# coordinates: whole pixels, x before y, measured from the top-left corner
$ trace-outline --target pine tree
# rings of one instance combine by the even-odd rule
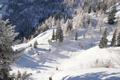
[[[0,20],[0,78],[3,80],[8,80],[9,77],[7,76],[9,76],[10,64],[13,63],[14,59],[15,61],[15,53],[12,48],[11,46],[13,45],[13,41],[15,37],[17,34],[13,33],[15,32],[14,29],[15,27],[10,24],[9,25],[9,21],[6,21]]]
[[[101,48],[107,47],[107,41],[108,43],[107,34],[107,29],[105,29],[104,33],[100,41],[99,46]]]
[[[63,29],[62,31],[61,27],[57,27],[56,34],[56,40],[59,40],[59,42],[63,42],[63,37],[64,39],[63,33]]]
[[[113,34],[112,41],[111,42],[111,46],[115,46],[116,44],[116,35],[117,29],[116,29]]]
[[[115,22],[115,15],[117,11],[115,5],[110,13],[109,12],[108,19],[108,23],[110,24],[114,24]]]
[[[120,32],[117,37],[117,46],[120,46]]]
[[[76,31],[75,36],[75,40],[78,40],[78,33]]]
[[[55,34],[54,29],[52,35],[52,40],[55,40]]]

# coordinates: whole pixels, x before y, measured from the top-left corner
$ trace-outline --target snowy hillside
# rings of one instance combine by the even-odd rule
[[[120,7],[119,0],[0,0],[0,18],[4,19],[0,21],[0,80],[120,80],[120,22]]]
[[[61,43],[53,42],[49,44],[48,41],[52,36],[52,29],[51,29],[47,31],[43,33],[42,33],[32,40],[30,42],[14,46],[14,48],[19,49],[26,47],[28,47],[24,52],[24,53],[20,59],[13,65],[12,64],[13,70],[13,72],[17,72],[19,70],[24,72],[25,71],[26,71],[33,74],[31,77],[32,78],[35,80],[40,80],[40,79],[44,80],[48,80],[50,76],[51,77],[55,80],[94,80],[92,79],[101,80],[119,80],[120,78],[120,61],[119,63],[120,57],[120,49],[119,47],[113,48],[112,47],[110,48],[100,49],[97,45],[97,44],[99,40],[97,39],[95,45],[95,39],[88,38],[83,40],[81,39],[77,41],[70,39],[72,40],[65,39],[63,43]],[[35,41],[39,42],[38,43],[37,48],[32,48],[34,47],[30,46],[32,44],[33,46]],[[90,49],[87,45],[91,45],[91,47]],[[92,47],[93,46],[93,42],[96,47]],[[110,36],[107,38],[111,38]]]

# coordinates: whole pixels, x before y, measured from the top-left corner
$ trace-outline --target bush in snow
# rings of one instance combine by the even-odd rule
[[[38,42],[36,40],[33,45],[34,48],[37,48]]]
[[[111,43],[111,46],[116,46],[116,36],[117,28],[114,32]]]
[[[13,73],[12,76],[11,74],[12,80],[28,80],[29,78],[32,74],[33,73],[27,73],[26,71],[23,73],[22,74],[19,70],[17,74]]]
[[[97,67],[103,67],[108,68],[113,67],[113,63],[112,65],[111,60],[109,60],[104,63],[105,62],[98,60],[100,59],[96,59],[95,63],[95,67],[99,68]]]
[[[52,77],[49,77],[49,80],[52,80]]]
[[[78,40],[78,33],[76,31],[75,36],[75,40]]]
[[[107,41],[108,43],[107,34],[107,29],[105,29],[104,33],[100,41],[99,46],[101,48],[107,47]]]

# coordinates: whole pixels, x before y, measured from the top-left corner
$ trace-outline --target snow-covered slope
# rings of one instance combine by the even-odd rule
[[[119,61],[120,57],[119,50],[120,52],[120,48],[113,48],[103,49],[99,49],[98,47],[94,47],[92,48],[80,53],[81,54],[77,53],[80,54],[70,60],[63,62],[63,65],[60,66],[63,68],[72,70],[72,67],[74,70],[74,68],[78,70],[81,69],[91,68],[100,67],[110,67],[119,68],[120,66]],[[74,64],[73,66],[73,61],[75,61]]]
[[[32,74],[31,78],[35,80],[40,80],[40,79],[44,80],[48,80],[50,76],[51,78],[52,76],[53,80],[119,80],[120,78],[120,61],[119,63],[120,57],[120,47],[100,49],[97,45],[97,44],[99,41],[99,39],[88,38],[84,39],[80,37],[82,37],[80,34],[78,42],[72,39],[65,38],[64,43],[52,42],[49,44],[48,40],[50,40],[52,35],[53,30],[51,29],[47,31],[43,33],[42,33],[32,40],[27,43],[22,44],[14,46],[14,49],[21,49],[26,48],[26,49],[21,57],[16,63],[12,65],[13,71],[13,72],[17,72],[19,70],[23,72],[26,71],[32,73]],[[29,45],[34,45],[35,40],[36,41],[38,42],[37,48],[33,48],[32,46]],[[111,35],[107,37],[110,39],[111,39]],[[90,47],[86,46],[89,45]]]
[[[99,49],[98,47],[94,47],[86,51],[81,52],[79,55],[79,52],[77,56],[67,60],[64,60],[63,64],[62,62],[60,66],[60,71],[56,73],[55,74],[53,77],[54,80],[102,80],[102,79],[104,80],[103,78],[105,78],[105,80],[115,80],[119,80],[120,78],[120,76],[115,78],[109,77],[112,76],[114,76],[114,74],[107,74],[110,73],[113,71],[118,75],[120,75],[119,73],[118,72],[120,72],[120,71],[117,72],[117,70],[119,70],[120,66],[119,59],[120,61],[120,52],[119,54],[120,48],[113,48],[103,49]],[[110,70],[112,71],[109,71]]]

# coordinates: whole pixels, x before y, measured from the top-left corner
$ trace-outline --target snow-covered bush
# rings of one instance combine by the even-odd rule
[[[33,74],[31,73],[27,73],[26,71],[23,73],[22,74],[19,70],[16,75],[14,72],[11,76],[12,80],[30,80],[30,78],[29,77]]]
[[[36,40],[33,45],[33,48],[37,48],[38,42]]]
[[[112,68],[113,66],[112,62],[109,60],[104,63],[105,62],[99,61],[99,60],[98,58],[95,62],[95,67],[98,67],[96,68],[101,67],[108,68]]]
[[[75,35],[75,40],[78,40],[78,32],[76,32]]]
[[[52,77],[49,77],[49,80],[53,80]]]

